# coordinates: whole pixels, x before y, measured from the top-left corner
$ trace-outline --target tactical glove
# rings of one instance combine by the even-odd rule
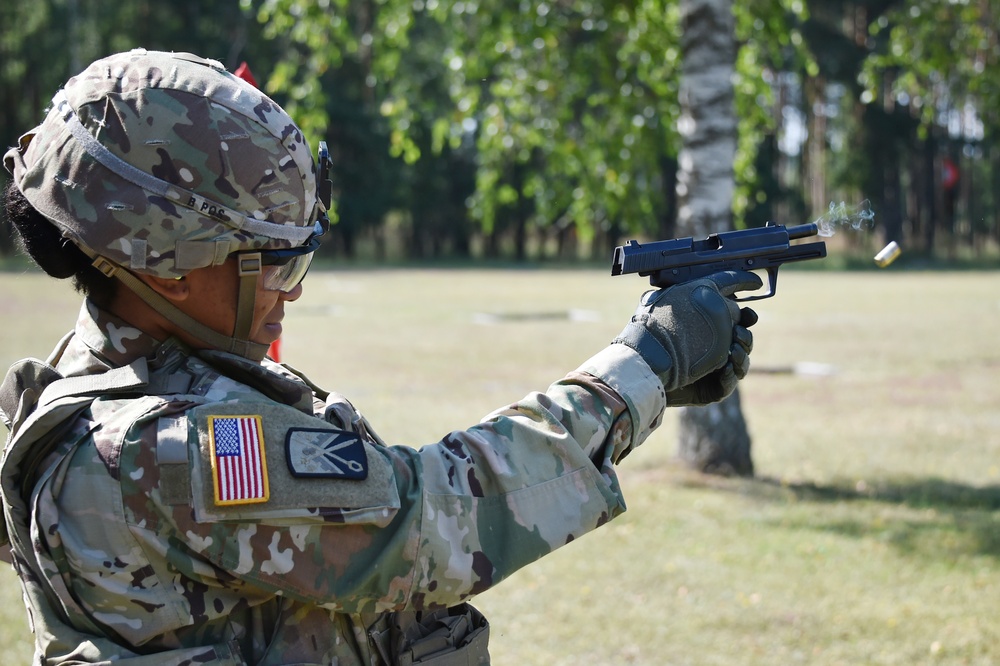
[[[667,393],[668,405],[705,404],[727,397],[748,370],[753,337],[748,329],[758,318],[750,308],[740,308],[731,296],[739,291],[756,290],[762,286],[760,278],[751,272],[718,272],[705,278],[644,294],[631,321],[613,342],[627,345],[637,351],[661,380]]]
[[[742,308],[740,321],[733,329],[733,343],[730,349],[729,359],[723,367],[683,387],[666,393],[667,406],[702,406],[719,401],[729,396],[735,389],[739,380],[743,379],[749,371],[750,363],[749,355],[753,346],[752,333],[747,329],[757,321],[757,314],[751,308]]]

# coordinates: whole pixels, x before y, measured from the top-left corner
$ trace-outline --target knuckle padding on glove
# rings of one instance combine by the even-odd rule
[[[700,376],[718,367],[720,363],[721,341],[719,335],[719,325],[726,325],[721,321],[726,315],[731,315],[728,303],[724,300],[720,303],[716,292],[708,287],[700,287],[692,292],[689,301],[694,311],[701,316],[706,327],[704,334],[712,336],[707,342],[701,356],[690,364],[689,369],[690,374]],[[728,339],[726,346],[728,350]]]

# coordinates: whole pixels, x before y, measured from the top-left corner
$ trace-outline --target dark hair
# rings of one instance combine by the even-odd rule
[[[15,230],[19,249],[50,276],[59,279],[73,278],[75,289],[105,308],[115,295],[116,282],[93,267],[90,258],[68,239],[63,237],[59,229],[34,208],[13,182],[9,182],[4,193],[4,204],[7,217]]]

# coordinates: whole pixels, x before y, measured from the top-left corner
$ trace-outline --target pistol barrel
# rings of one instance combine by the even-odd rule
[[[790,240],[800,239],[817,235],[819,231],[817,223],[808,223],[786,228]]]

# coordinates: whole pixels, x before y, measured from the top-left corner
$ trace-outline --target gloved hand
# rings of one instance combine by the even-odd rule
[[[759,289],[762,285],[761,278],[750,272],[734,271],[718,273],[705,278],[644,294],[631,321],[613,342],[627,345],[638,352],[662,381],[669,405],[704,404],[720,400],[730,394],[749,368],[749,354],[752,349],[752,335],[748,329],[758,319],[752,309],[740,307],[730,296],[739,291]]]
[[[733,343],[730,349],[729,359],[723,367],[683,387],[666,393],[667,406],[702,406],[719,401],[729,396],[735,389],[739,380],[743,379],[749,371],[750,363],[749,355],[753,346],[752,333],[747,329],[757,321],[757,315],[752,309],[745,307],[740,310],[740,320],[733,329]]]

